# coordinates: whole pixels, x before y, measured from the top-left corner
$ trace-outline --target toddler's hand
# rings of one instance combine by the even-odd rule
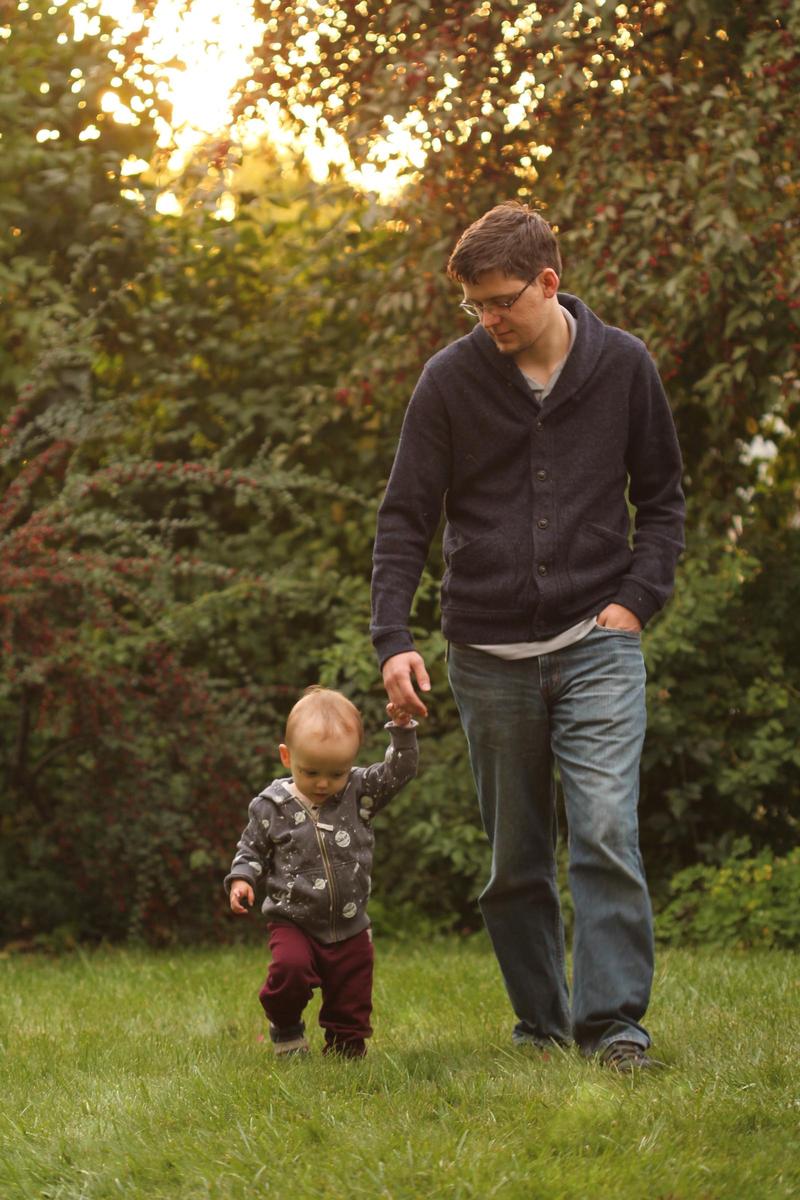
[[[245,880],[238,880],[233,883],[230,890],[230,905],[233,912],[237,914],[246,914],[248,908],[252,906],[254,902],[254,893],[252,887]],[[247,908],[243,906],[243,901],[247,906]]]
[[[411,722],[412,718],[410,714],[403,708],[391,702],[386,705],[386,710],[389,717],[396,725],[402,726],[406,726]]]

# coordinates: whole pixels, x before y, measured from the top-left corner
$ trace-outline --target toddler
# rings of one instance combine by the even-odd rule
[[[319,1021],[326,1034],[324,1053],[335,1052],[348,1057],[363,1057],[371,1031],[373,952],[367,911],[373,850],[372,817],[416,774],[418,759],[416,724],[401,708],[388,704],[390,744],[383,761],[364,768],[353,765],[363,738],[362,719],[357,709],[342,693],[319,687],[309,688],[290,712],[279,757],[292,776],[275,780],[249,803],[249,822],[241,837],[225,885],[233,912],[242,915],[254,903],[256,887],[263,883],[266,895],[261,907],[268,923],[271,964],[259,997],[269,1022],[269,1033],[276,1055],[308,1053],[302,1014],[316,986],[323,990]]]

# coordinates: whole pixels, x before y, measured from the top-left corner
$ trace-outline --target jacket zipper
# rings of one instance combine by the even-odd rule
[[[321,855],[328,883],[330,899],[330,928],[332,940],[335,940],[336,928],[335,923],[336,901],[336,890],[334,876],[330,863],[322,835],[315,823],[314,829]]]

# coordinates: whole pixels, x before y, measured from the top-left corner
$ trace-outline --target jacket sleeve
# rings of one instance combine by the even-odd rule
[[[681,484],[682,460],[673,418],[658,372],[648,353],[643,351],[641,365],[633,384],[634,388],[630,403],[630,431],[626,455],[630,500],[635,509],[633,556],[629,570],[623,578],[614,601],[634,612],[644,625],[664,604],[673,590],[676,566],[684,545],[685,500]]]
[[[409,626],[411,606],[433,537],[438,526],[451,469],[451,434],[445,405],[430,369],[426,367],[415,389],[405,415],[397,450],[384,498],[379,509],[373,558],[371,635],[381,667],[390,656],[415,648]]]
[[[239,840],[229,873],[224,880],[225,891],[229,894],[233,880],[240,879],[247,881],[255,889],[264,875],[270,860],[272,852],[269,830],[269,808],[259,796],[252,800],[249,806],[249,821]]]
[[[389,732],[391,740],[383,761],[358,770],[357,793],[362,816],[370,818],[383,807],[416,775],[418,766],[417,722],[413,721],[404,727],[389,721],[385,727]]]

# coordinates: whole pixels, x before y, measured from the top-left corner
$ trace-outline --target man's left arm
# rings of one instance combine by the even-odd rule
[[[619,607],[634,615],[642,627],[665,603],[672,593],[677,563],[684,546],[685,500],[681,482],[682,462],[675,425],[664,389],[654,364],[645,351],[633,382],[629,406],[629,435],[626,457],[629,480],[629,496],[635,515],[632,562],[612,603],[601,617],[606,616],[600,623],[625,629],[627,621],[622,614],[608,612]]]

